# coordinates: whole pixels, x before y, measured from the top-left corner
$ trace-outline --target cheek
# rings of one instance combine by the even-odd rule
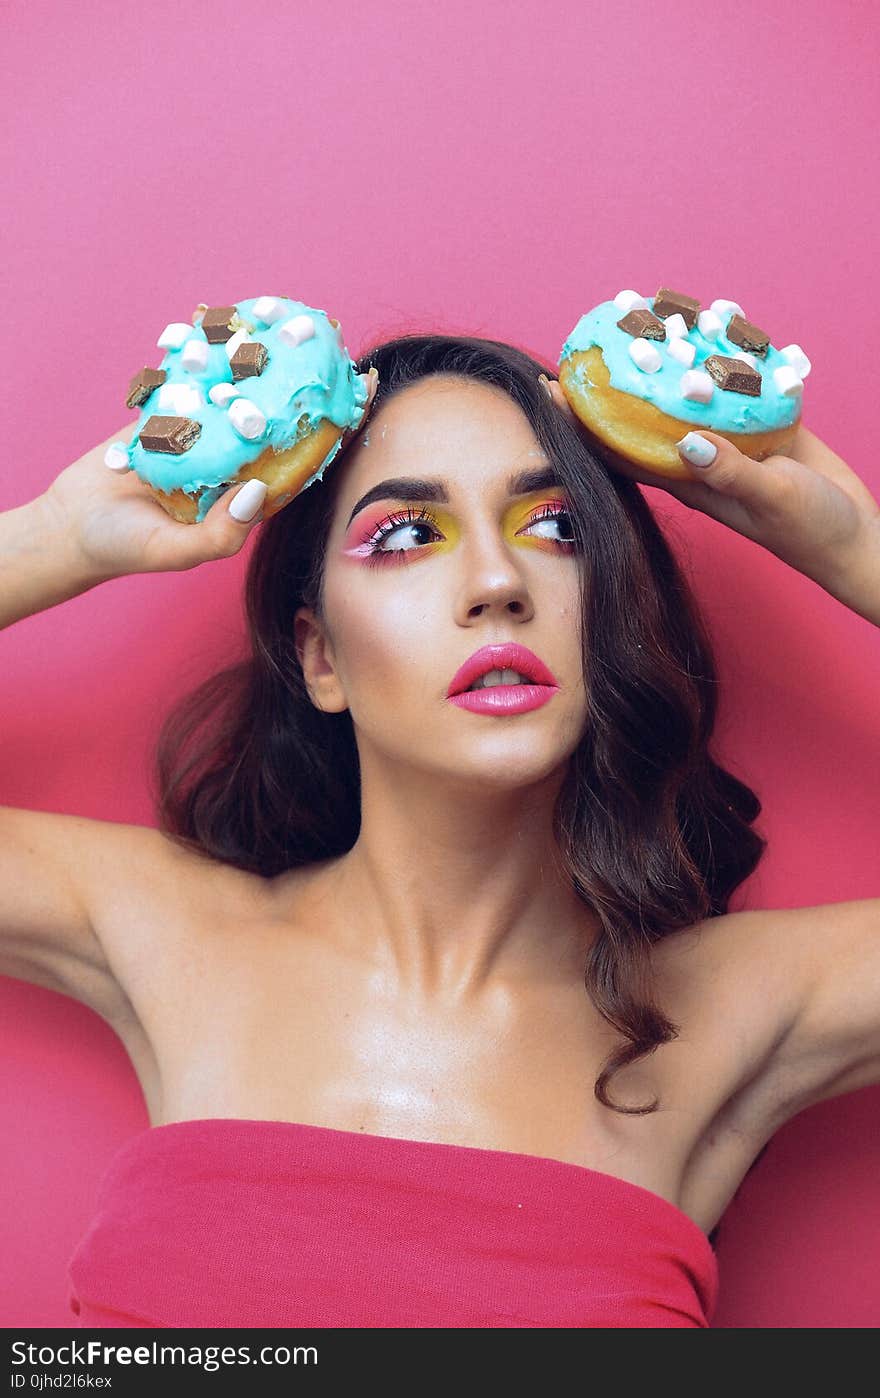
[[[586,703],[583,648],[581,637],[582,623],[580,590],[576,580],[572,580],[571,585],[564,590],[563,595],[556,598],[552,608],[556,629],[561,642],[558,653],[560,661],[565,667],[572,688],[579,688],[579,696]]]
[[[431,638],[438,635],[438,618],[431,605],[437,606],[436,589],[403,588],[391,581],[387,587],[358,585],[357,570],[344,567],[328,571],[325,590],[325,605],[336,647],[337,665],[355,721],[365,705],[388,714],[391,698],[402,712],[408,697],[423,696],[439,664]]]

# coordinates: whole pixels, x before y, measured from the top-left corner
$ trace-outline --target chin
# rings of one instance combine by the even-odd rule
[[[473,763],[465,763],[449,773],[450,779],[477,785],[481,792],[493,791],[507,793],[530,787],[564,774],[567,769],[569,755],[555,752],[542,761],[532,746],[527,752],[515,750],[498,742],[490,753],[484,749]]]

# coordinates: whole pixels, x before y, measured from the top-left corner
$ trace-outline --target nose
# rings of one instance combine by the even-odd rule
[[[534,612],[532,597],[521,566],[499,536],[487,529],[471,539],[461,550],[463,572],[456,610],[458,623],[465,624],[488,611],[509,612],[527,620]]]

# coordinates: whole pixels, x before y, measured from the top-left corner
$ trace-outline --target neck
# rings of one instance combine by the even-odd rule
[[[400,989],[460,1006],[479,1000],[487,990],[532,984],[582,986],[586,953],[600,926],[598,916],[574,893],[552,833],[552,813],[564,771],[524,788],[487,787],[485,780],[446,782],[424,772],[383,765],[379,772],[361,757],[361,828],[355,846],[334,865],[331,903],[353,951],[393,978]]]

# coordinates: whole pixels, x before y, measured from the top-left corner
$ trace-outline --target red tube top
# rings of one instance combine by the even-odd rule
[[[706,1235],[682,1210],[644,1187],[583,1166],[527,1154],[382,1136],[281,1121],[208,1118],[151,1127],[128,1140],[113,1158],[99,1184],[97,1213],[68,1263],[69,1303],[81,1327],[533,1327],[708,1328],[718,1297],[718,1261]]]

